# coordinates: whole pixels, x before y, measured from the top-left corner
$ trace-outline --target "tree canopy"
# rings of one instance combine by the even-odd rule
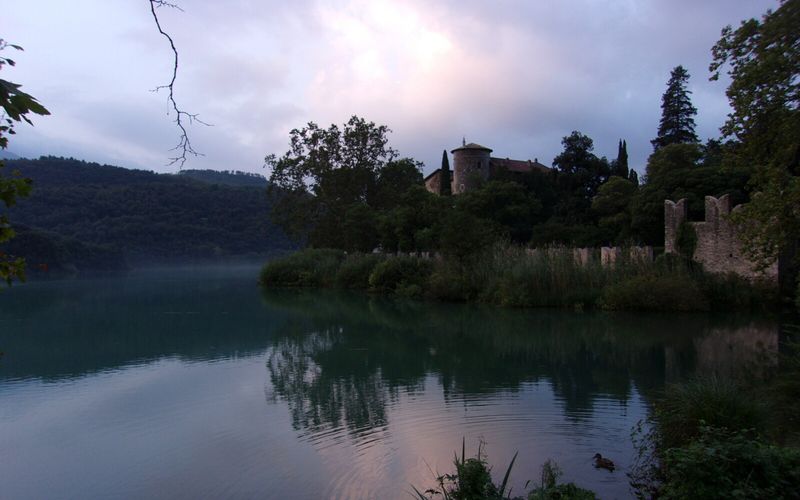
[[[333,123],[326,130],[311,122],[301,129],[293,129],[290,133],[290,149],[280,158],[269,154],[264,163],[270,170],[268,192],[274,203],[273,219],[298,241],[304,238],[313,246],[327,246],[338,247],[343,245],[339,223],[354,204],[363,204],[376,209],[390,193],[379,185],[381,178],[395,180],[403,178],[421,182],[420,165],[408,159],[401,164],[391,164],[398,153],[388,145],[389,128],[353,115],[341,128]],[[402,185],[393,187],[402,194]],[[394,169],[397,175],[388,175]]]
[[[742,22],[738,28],[726,27],[712,50],[714,59],[710,67],[714,81],[725,68],[732,81],[725,93],[733,110],[722,129],[724,136],[737,143],[730,153],[737,164],[753,165],[755,171],[753,181],[756,192],[749,204],[736,214],[735,219],[743,230],[742,242],[750,256],[766,264],[772,261],[783,251],[796,246],[800,234],[800,94],[800,0],[782,0],[779,9],[767,11],[761,20],[751,19]]]

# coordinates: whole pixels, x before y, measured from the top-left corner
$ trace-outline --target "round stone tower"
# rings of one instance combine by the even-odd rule
[[[490,171],[490,155],[492,150],[486,147],[473,143],[467,143],[463,139],[462,146],[451,151],[453,155],[453,194],[457,194],[462,193],[474,188],[476,183],[481,179],[488,180]]]

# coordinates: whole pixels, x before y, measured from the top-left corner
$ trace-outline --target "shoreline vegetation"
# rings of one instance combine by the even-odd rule
[[[734,275],[715,275],[704,272],[701,267],[676,255],[660,255],[653,262],[624,256],[609,266],[602,264],[597,256],[584,263],[578,262],[570,248],[554,246],[541,249],[528,249],[510,244],[496,244],[473,254],[432,256],[355,253],[332,249],[307,249],[267,262],[261,270],[259,282],[262,287],[342,288],[405,298],[481,303],[505,307],[550,308],[677,312],[743,310],[766,310],[778,303],[776,289],[765,283],[751,282]]]
[[[680,499],[689,498],[769,498],[774,499],[797,498],[800,490],[800,452],[798,448],[797,415],[800,387],[800,352],[796,343],[785,357],[784,369],[765,380],[755,382],[723,380],[713,377],[695,379],[669,385],[654,403],[654,412],[644,421],[640,421],[632,434],[638,453],[637,460],[627,473],[632,491],[636,498]],[[412,484],[415,498],[422,500],[443,499],[501,499],[524,500],[567,499],[580,500],[597,498],[596,493],[571,482],[561,482],[558,465],[548,459],[542,466],[541,482],[523,496],[504,495],[516,454],[507,468],[501,484],[494,484],[490,462],[480,446],[475,457],[465,459],[462,443],[461,458],[454,458],[455,471],[434,477],[436,485],[423,491]]]

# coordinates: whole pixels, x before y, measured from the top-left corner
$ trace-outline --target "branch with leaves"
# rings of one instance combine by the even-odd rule
[[[20,85],[0,78],[0,107],[2,111],[2,120],[0,124],[0,150],[8,147],[8,135],[15,135],[14,126],[22,121],[32,124],[28,114],[49,115],[49,111],[32,96],[22,91]],[[13,173],[11,177],[3,177],[2,172],[3,164],[0,160],[0,207],[7,209],[16,203],[17,198],[27,196],[31,188],[31,181]],[[0,252],[0,279],[10,284],[13,279],[24,279],[25,264],[23,259]],[[4,212],[0,212],[0,243],[9,240],[15,235],[8,218]],[[10,48],[19,51],[24,50],[20,46],[8,43],[0,38],[0,51]],[[15,60],[5,56],[0,56],[0,71],[5,66],[15,66]]]
[[[179,55],[173,39],[162,27],[158,16],[157,9],[163,7],[171,8],[183,11],[178,5],[164,0],[149,0],[153,19],[160,34],[168,40],[173,56],[173,65],[171,78],[168,84],[156,87],[153,91],[167,90],[169,107],[175,114],[175,122],[180,132],[179,143],[172,149],[177,152],[176,156],[170,158],[169,165],[178,164],[182,168],[186,161],[188,156],[204,156],[193,148],[185,124],[199,123],[208,126],[211,125],[199,119],[199,115],[187,112],[180,108],[175,99],[174,90],[179,64]]]

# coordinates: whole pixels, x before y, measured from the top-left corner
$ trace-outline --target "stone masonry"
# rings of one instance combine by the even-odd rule
[[[755,271],[755,264],[743,255],[736,229],[729,219],[732,210],[729,196],[725,195],[719,198],[705,196],[705,220],[700,222],[687,222],[687,207],[685,198],[675,202],[665,199],[665,253],[680,253],[677,244],[677,236],[680,225],[685,222],[695,230],[697,241],[692,260],[702,264],[705,271],[713,273],[734,273],[751,280],[762,279],[777,283],[778,275],[778,264],[776,263],[763,271]],[[739,207],[732,209],[736,211]]]

